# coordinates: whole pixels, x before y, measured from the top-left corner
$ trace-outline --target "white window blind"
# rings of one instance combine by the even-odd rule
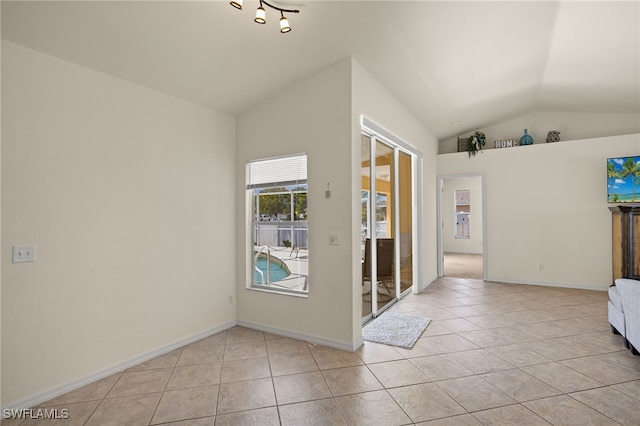
[[[247,189],[301,184],[306,183],[307,177],[307,158],[306,154],[296,155],[262,160],[251,162],[247,164]]]

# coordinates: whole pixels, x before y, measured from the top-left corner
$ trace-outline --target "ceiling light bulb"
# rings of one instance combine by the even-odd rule
[[[265,9],[261,6],[257,8],[256,15],[254,21],[257,23],[261,24],[265,24],[266,22],[266,14]]]
[[[229,3],[234,7],[241,10],[242,8],[242,6],[243,0],[233,0]]]
[[[282,33],[286,33],[291,31],[291,27],[290,27],[287,19],[283,14],[280,20],[280,32]]]

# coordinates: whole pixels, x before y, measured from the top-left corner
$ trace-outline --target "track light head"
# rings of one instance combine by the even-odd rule
[[[256,15],[254,21],[257,23],[261,24],[265,24],[266,22],[266,12],[262,5],[262,4],[257,8]]]
[[[287,19],[281,11],[280,26],[280,32],[282,33],[286,33],[291,31],[291,28]]]

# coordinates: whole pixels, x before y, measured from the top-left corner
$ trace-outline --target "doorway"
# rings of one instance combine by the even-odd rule
[[[364,322],[380,314],[403,296],[409,293],[413,287],[416,268],[413,254],[417,252],[415,235],[416,225],[416,201],[415,186],[416,158],[413,153],[377,135],[363,132],[361,136],[361,253],[362,275],[362,317]]]
[[[438,231],[438,276],[474,279],[486,279],[486,213],[485,174],[466,174],[462,175],[438,176],[439,195],[438,200],[438,220],[440,224]]]

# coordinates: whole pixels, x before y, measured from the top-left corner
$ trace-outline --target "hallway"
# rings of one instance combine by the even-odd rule
[[[444,276],[449,277],[475,279],[482,280],[483,278],[483,254],[452,253],[450,252],[444,252]]]

